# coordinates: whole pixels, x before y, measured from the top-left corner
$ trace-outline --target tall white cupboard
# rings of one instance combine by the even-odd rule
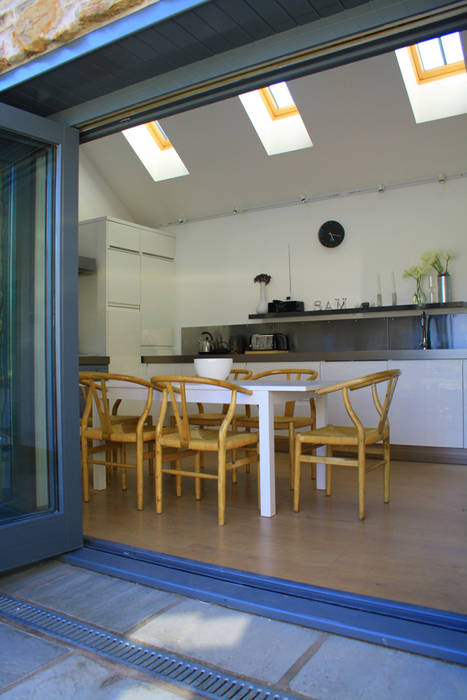
[[[174,335],[175,295],[175,237],[165,232],[108,217],[79,222],[79,255],[96,259],[96,273],[79,275],[79,354],[92,354],[110,356],[109,371],[137,375],[141,374],[141,354],[173,354],[175,343]]]

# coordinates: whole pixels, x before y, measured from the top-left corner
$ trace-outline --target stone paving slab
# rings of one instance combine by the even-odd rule
[[[124,667],[115,665],[108,666],[78,653],[70,656],[63,660],[43,669],[4,692],[1,697],[10,700],[56,700],[65,698],[69,700],[144,700],[152,698],[159,700],[180,700],[184,698],[198,698],[198,695],[159,681],[145,681],[124,675]]]
[[[467,668],[425,657],[347,638],[329,635],[290,683],[291,692],[300,693],[321,700],[465,700],[467,696]]]
[[[36,604],[118,633],[123,633],[159,611],[180,600],[179,596],[118,578],[57,562],[49,566],[27,569],[11,575],[0,577],[0,592],[24,599]]]
[[[155,617],[130,634],[131,638],[148,645],[165,649],[261,682],[277,683],[304,652],[321,637],[321,632],[287,623],[229,609],[213,604],[188,599]]]
[[[11,626],[0,621],[0,694],[4,687],[15,682],[44,665],[68,653],[68,649],[59,643],[50,642]]]

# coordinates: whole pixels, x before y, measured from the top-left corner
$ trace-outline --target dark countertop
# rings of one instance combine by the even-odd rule
[[[201,356],[206,357],[232,357],[234,363],[259,362],[311,362],[324,361],[328,362],[345,361],[417,360],[462,359],[467,360],[467,348],[462,349],[445,349],[425,350],[421,349],[409,350],[344,351],[340,352],[301,352],[249,353],[233,355],[229,354],[221,355],[217,354]],[[148,364],[189,363],[201,355],[161,355],[151,356],[141,356],[141,361]]]
[[[106,356],[90,355],[79,355],[79,365],[110,365],[110,357]]]

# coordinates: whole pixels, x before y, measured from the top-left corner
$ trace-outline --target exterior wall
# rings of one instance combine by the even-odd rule
[[[0,0],[0,73],[26,62],[30,59],[68,43],[77,38],[134,11],[155,3],[159,0]]]

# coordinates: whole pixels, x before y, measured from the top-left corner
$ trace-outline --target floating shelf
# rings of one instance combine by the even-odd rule
[[[369,315],[377,314],[381,316],[398,315],[417,315],[424,312],[447,313],[451,313],[463,310],[467,310],[467,302],[463,301],[427,304],[423,305],[416,305],[412,304],[391,306],[375,306],[364,308],[359,307],[339,309],[324,309],[311,311],[295,312],[277,312],[261,314],[249,314],[248,319],[297,319],[297,320],[314,318],[331,317],[357,316],[359,318]]]

